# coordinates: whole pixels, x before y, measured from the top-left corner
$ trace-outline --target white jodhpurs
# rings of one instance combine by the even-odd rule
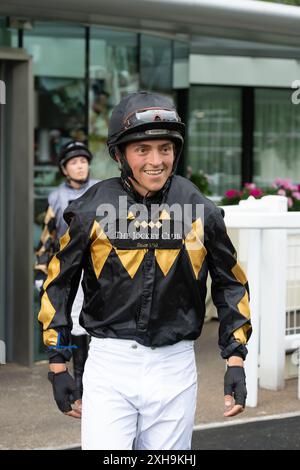
[[[72,329],[71,334],[76,336],[85,335],[87,334],[86,330],[79,324],[79,318],[82,308],[84,297],[83,289],[81,284],[83,276],[83,271],[82,273],[78,289],[72,306],[71,316],[73,325]]]
[[[154,348],[142,346],[133,340],[113,339],[101,339],[92,337],[89,354],[85,367],[83,379],[82,428],[82,450],[186,450],[190,450],[196,405],[197,379],[193,341],[182,341],[173,345]]]

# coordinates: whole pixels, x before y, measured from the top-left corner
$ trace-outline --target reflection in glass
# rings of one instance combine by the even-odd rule
[[[140,71],[141,89],[166,92],[169,93],[172,89],[172,40],[143,34],[141,35],[140,56]]]
[[[210,183],[210,187],[214,195],[223,195],[225,191],[232,188],[239,189],[241,180],[241,89],[220,87],[193,86],[190,90],[189,103],[188,138],[188,147],[187,166],[191,166],[194,173],[200,170],[204,171],[208,176]]]
[[[108,153],[106,144],[109,118],[114,105],[118,103],[122,97],[130,93],[138,90],[138,64],[137,55],[138,45],[137,34],[117,31],[113,31],[97,28],[91,28],[90,53],[90,80],[89,103],[89,145],[94,157],[91,167],[91,175],[93,178],[104,179],[114,176],[119,176],[119,171],[117,165],[110,157]]]
[[[33,57],[33,68],[35,79],[35,164],[56,165],[57,161],[57,155],[61,146],[72,137],[84,141],[88,135],[85,126],[85,60],[85,32],[83,27],[72,26],[64,24],[41,23],[37,22],[31,31],[24,31],[24,47]]]

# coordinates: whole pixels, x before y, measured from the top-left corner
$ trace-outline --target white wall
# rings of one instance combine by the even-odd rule
[[[225,56],[215,56],[190,54],[190,63],[189,80],[190,84],[209,84],[216,85],[249,86],[281,87],[290,88],[294,80],[300,79],[300,61],[291,59],[255,58],[247,57]]]

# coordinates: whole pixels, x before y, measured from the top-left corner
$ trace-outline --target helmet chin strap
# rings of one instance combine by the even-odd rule
[[[136,183],[140,184],[134,176],[131,168],[129,165],[125,155],[118,147],[118,155],[121,166],[120,171],[121,169],[121,175],[122,179],[127,183],[125,184],[129,185],[133,190],[131,182],[129,178],[133,179]]]

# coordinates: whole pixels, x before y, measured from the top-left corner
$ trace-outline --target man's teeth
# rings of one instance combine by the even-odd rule
[[[145,170],[146,173],[150,175],[157,175],[161,173],[162,173],[163,170]]]

